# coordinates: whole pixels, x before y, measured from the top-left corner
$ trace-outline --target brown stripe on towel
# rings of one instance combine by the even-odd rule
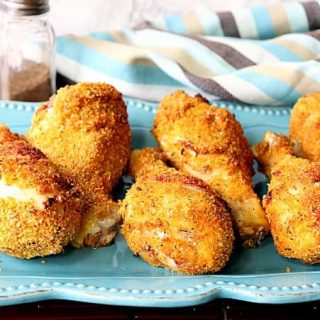
[[[201,89],[218,97],[219,98],[224,99],[222,100],[238,101],[238,99],[234,97],[231,93],[224,88],[218,83],[215,80],[207,78],[203,78],[195,75],[191,73],[183,67],[179,65],[185,76],[195,85]]]
[[[312,30],[320,28],[320,8],[319,4],[315,1],[310,1],[308,2],[301,2],[301,4],[303,7],[306,13],[308,20],[309,25],[309,29]]]
[[[315,31],[308,32],[307,34],[311,36],[319,41],[320,41],[320,32],[319,30],[315,30]]]
[[[193,36],[188,37],[191,38],[195,40],[208,48],[212,51],[221,56],[223,60],[224,60],[237,69],[245,68],[246,67],[256,65],[256,63],[251,60],[235,49],[230,46],[226,44],[208,40],[199,37]]]
[[[217,12],[220,22],[222,28],[225,36],[240,37],[240,35],[236,22],[232,13],[230,12]]]
[[[140,30],[149,28],[152,29],[157,29],[153,27],[151,22],[149,21],[143,21],[134,26],[133,27],[132,29],[135,30]]]

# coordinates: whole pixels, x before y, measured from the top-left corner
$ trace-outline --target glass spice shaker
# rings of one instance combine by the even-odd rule
[[[49,0],[1,0],[0,5],[2,13],[2,20],[0,40],[0,98],[4,100],[30,101],[34,102],[39,101],[46,101],[55,90],[55,38],[53,30],[48,20]]]

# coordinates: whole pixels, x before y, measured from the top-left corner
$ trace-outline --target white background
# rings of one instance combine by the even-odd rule
[[[170,12],[188,12],[198,10],[214,10],[216,11],[231,10],[247,6],[254,3],[292,2],[296,0],[194,0],[50,0],[50,18],[57,35],[70,33],[79,34],[85,34],[94,31],[105,31],[115,29],[120,29],[126,27],[131,27],[145,20]]]

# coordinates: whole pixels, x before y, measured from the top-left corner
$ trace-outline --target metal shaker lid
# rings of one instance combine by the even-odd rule
[[[49,11],[49,0],[1,0],[0,5],[1,10],[9,14],[21,16],[26,16],[37,15],[45,13]]]

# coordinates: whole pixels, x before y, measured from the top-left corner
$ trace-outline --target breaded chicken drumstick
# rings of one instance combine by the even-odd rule
[[[262,141],[253,147],[254,153],[262,167],[271,178],[267,194],[263,199],[263,204],[270,223],[272,236],[274,240],[275,246],[279,254],[289,258],[293,258],[301,260],[306,263],[320,263],[320,162],[312,162],[308,160],[295,157],[289,139],[285,136],[267,132]]]
[[[99,247],[109,243],[115,236],[119,219],[117,204],[111,200],[109,195],[112,189],[117,182],[124,170],[130,153],[130,142],[131,136],[125,104],[120,93],[110,85],[99,83],[80,83],[76,85],[68,86],[61,89],[49,101],[38,109],[33,117],[32,126],[27,135],[30,141],[64,172],[71,176],[83,191],[87,202],[87,209],[83,216],[81,229],[77,236],[72,243],[76,247],[88,246]]]
[[[240,124],[228,110],[209,105],[207,100],[200,96],[192,97],[182,91],[178,91],[165,97],[162,101],[157,111],[152,132],[161,148],[175,167],[206,182],[212,190],[218,192],[231,208],[234,221],[241,239],[245,246],[254,246],[270,229],[259,199],[252,188],[253,162],[253,156],[247,140],[244,135]]]
[[[297,156],[314,161],[320,161],[320,143],[319,145],[320,138],[320,93],[311,93],[299,99],[292,109],[290,119],[289,133],[290,139],[294,147],[294,151]]]
[[[60,253],[67,244],[74,238],[80,227],[82,202],[81,195],[75,188],[73,182],[60,173],[56,167],[46,157],[41,151],[31,146],[22,136],[11,133],[6,126],[0,125],[0,251],[21,258],[30,258]]]
[[[122,232],[131,250],[153,266],[162,266],[174,271],[190,274],[198,274],[216,272],[223,268],[229,259],[232,252],[234,237],[229,209],[221,198],[210,190],[206,184],[199,179],[184,174],[172,168],[168,168],[165,164],[165,155],[155,149],[148,148],[133,151],[131,155],[130,168],[131,175],[136,178],[136,182],[127,193],[120,210],[123,219]]]

